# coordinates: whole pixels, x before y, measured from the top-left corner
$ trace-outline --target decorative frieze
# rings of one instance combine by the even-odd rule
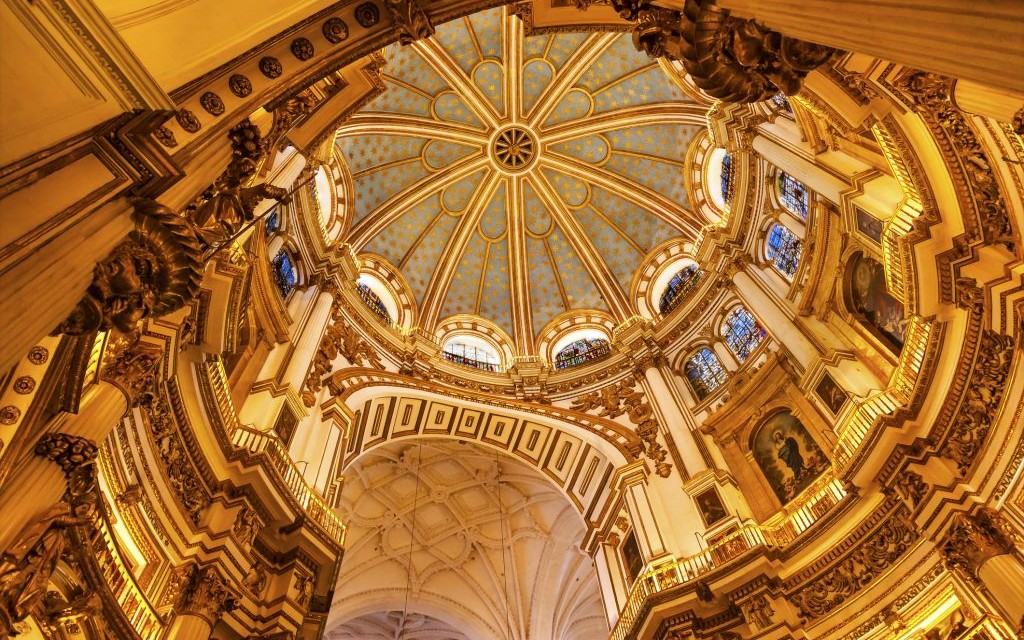
[[[977,357],[965,390],[964,398],[939,451],[940,455],[954,461],[960,473],[966,475],[982,448],[997,416],[1015,351],[1015,342],[1013,337],[985,329],[982,333]]]
[[[847,552],[841,561],[787,597],[790,602],[799,609],[800,615],[808,619],[815,619],[828,614],[884,573],[908,551],[919,537],[905,511],[901,507],[873,531],[862,539],[859,545]]]

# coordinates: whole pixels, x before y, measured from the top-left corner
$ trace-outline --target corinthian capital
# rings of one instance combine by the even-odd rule
[[[163,350],[159,345],[138,340],[135,335],[114,334],[106,346],[100,378],[122,389],[131,404],[143,404],[148,396],[146,392],[152,388],[156,373],[156,368],[163,354]]]
[[[237,596],[214,566],[202,567],[195,566],[190,569],[176,607],[179,612],[183,614],[195,615],[204,618],[212,627],[224,613],[234,609]]]
[[[385,0],[385,7],[393,22],[393,28],[397,35],[401,44],[406,45],[418,40],[430,37],[435,32],[429,18],[417,0]]]
[[[133,202],[135,227],[128,237],[94,268],[93,280],[86,293],[70,316],[55,329],[54,334],[82,335],[114,329],[124,332],[131,332],[142,318],[164,315],[182,307],[197,295],[202,274],[202,260],[197,238],[186,220],[166,207],[152,200],[139,199]]]
[[[44,457],[60,466],[66,476],[71,476],[74,471],[93,462],[96,458],[98,451],[97,445],[92,441],[83,437],[58,432],[44,434],[36,444],[34,451],[36,455]]]
[[[1011,553],[1021,541],[1016,533],[999,512],[988,508],[982,508],[971,515],[961,514],[956,517],[941,548],[943,556],[949,566],[962,569],[970,576],[977,579],[979,568],[990,558],[1000,555]]]

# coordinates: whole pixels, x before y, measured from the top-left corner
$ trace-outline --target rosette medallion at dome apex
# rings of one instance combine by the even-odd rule
[[[340,127],[336,144],[352,175],[352,220],[344,239],[359,253],[379,254],[401,272],[418,304],[418,325],[429,332],[448,317],[465,314],[483,317],[507,333],[521,354],[534,353],[534,338],[555,317],[569,310],[598,310],[620,322],[637,313],[630,292],[634,274],[658,245],[694,237],[707,220],[692,212],[686,196],[683,165],[689,143],[704,128],[705,108],[688,98],[668,69],[635,49],[628,35],[617,33],[565,33],[524,36],[522,21],[500,7],[441,25],[434,38],[385,49],[384,91]]]

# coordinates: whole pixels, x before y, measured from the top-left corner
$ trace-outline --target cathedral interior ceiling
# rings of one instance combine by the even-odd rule
[[[348,469],[338,509],[350,526],[345,562],[347,579],[338,583],[328,627],[343,632],[366,622],[361,617],[366,611],[404,611],[433,616],[477,640],[504,639],[511,627],[511,637],[549,638],[553,640],[591,640],[607,633],[593,561],[578,547],[585,528],[576,508],[545,478],[521,462],[475,443],[422,441],[395,442],[373,450]]]
[[[525,345],[560,312],[597,308],[622,317],[635,273],[651,251],[670,240],[693,239],[705,221],[692,212],[685,190],[683,164],[689,143],[703,128],[704,108],[693,102],[656,61],[637,51],[627,34],[565,33],[524,36],[522,22],[500,7],[440,25],[435,37],[406,46],[393,45],[385,51],[384,92],[341,126],[336,144],[350,171],[355,196],[348,240],[357,251],[381,255],[402,272],[417,300],[424,330],[458,313],[481,316],[495,323],[511,336],[526,336]],[[516,307],[529,311],[516,319]]]

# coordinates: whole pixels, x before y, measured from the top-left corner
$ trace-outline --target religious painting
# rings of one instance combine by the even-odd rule
[[[859,253],[851,262],[849,269],[848,305],[862,323],[880,335],[889,346],[898,354],[904,343],[908,323],[902,303],[888,293],[886,283],[884,269],[880,263]]]
[[[694,499],[697,505],[706,526],[709,527],[725,518],[728,514],[722,501],[720,496],[715,488],[711,487],[705,491],[696,495]]]
[[[868,213],[861,208],[855,206],[857,231],[873,241],[877,244],[881,244],[881,239],[883,228],[883,222]]]
[[[755,432],[752,442],[754,458],[780,502],[785,505],[811,484],[829,467],[829,461],[802,423],[787,410],[775,414],[765,421]]]
[[[637,541],[632,530],[625,538],[621,547],[622,558],[627,573],[627,577],[630,584],[638,578],[642,571],[645,563],[643,558]]]
[[[837,384],[827,372],[825,372],[813,391],[821,401],[834,416],[838,414],[848,399],[848,395],[845,390]]]
[[[294,432],[298,424],[298,419],[292,411],[287,407],[283,407],[274,426],[274,430],[283,444],[289,445]]]
[[[969,623],[960,607],[957,607],[923,635],[924,640],[955,640],[962,637],[968,630]]]

